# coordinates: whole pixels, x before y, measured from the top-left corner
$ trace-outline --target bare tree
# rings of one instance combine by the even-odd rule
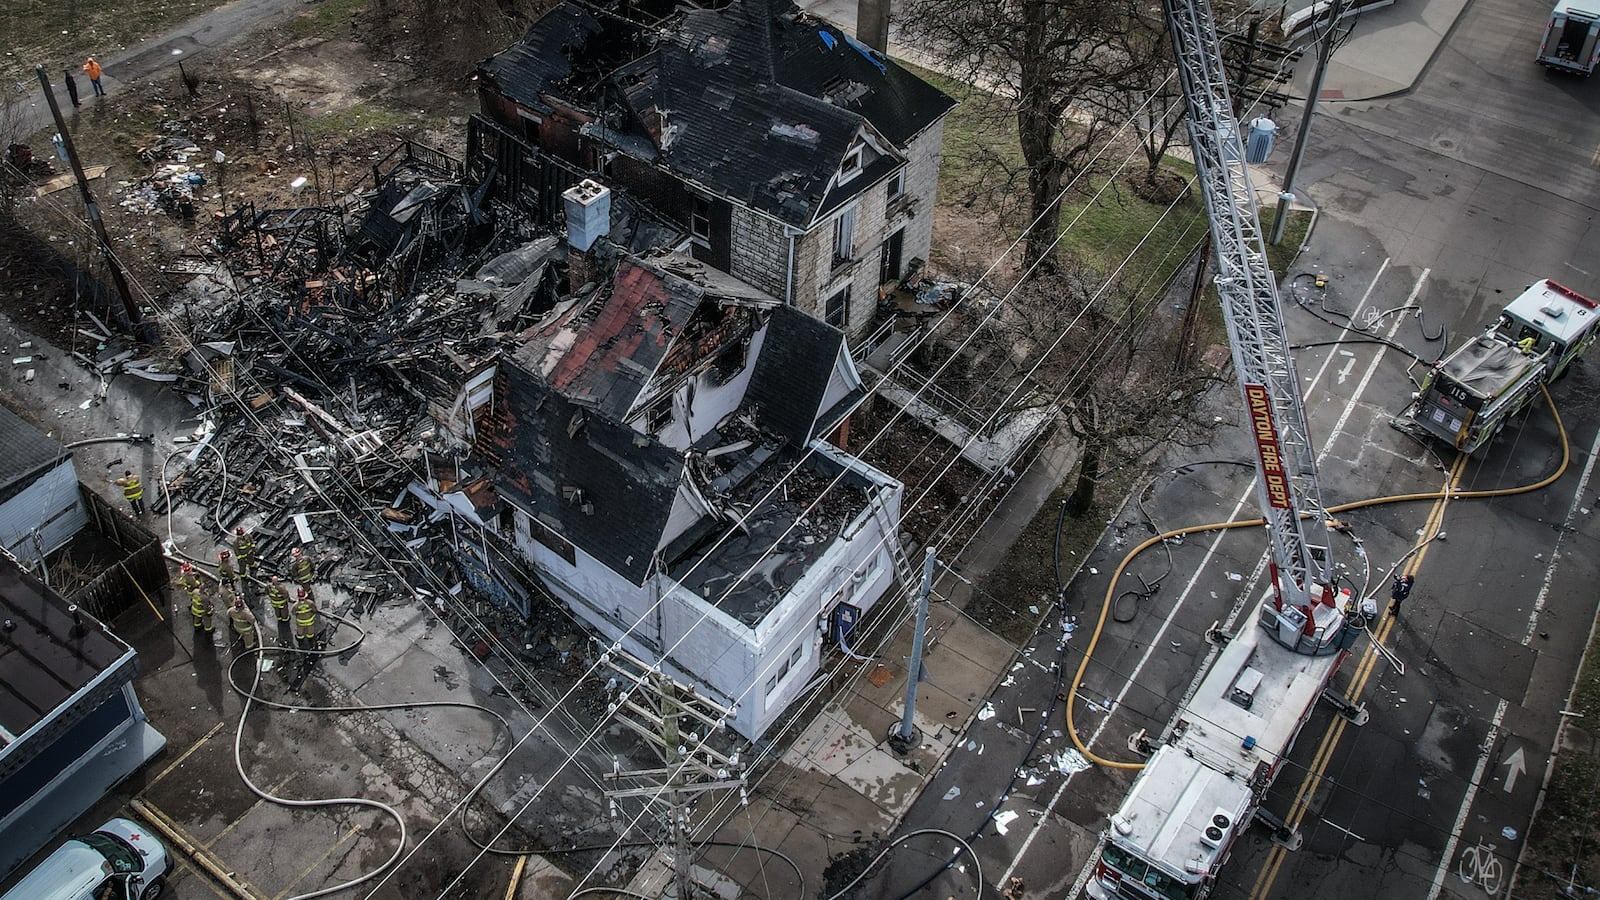
[[[1216,380],[1213,374],[1196,370],[1173,374],[1168,360],[1175,348],[1172,317],[1163,316],[1164,306],[1150,299],[1149,292],[1106,280],[1069,258],[1058,271],[1029,280],[1011,296],[1003,315],[990,319],[988,339],[1011,349],[1013,368],[1029,372],[1038,389],[1034,394],[1060,404],[1066,424],[1081,444],[1079,470],[1068,500],[1068,512],[1081,515],[1092,506],[1099,478],[1159,445],[1190,442],[1203,434],[1202,417],[1196,416],[1199,396]]]
[[[1128,57],[1120,48],[1138,15],[1135,0],[911,0],[902,19],[903,31],[948,65],[950,74],[998,97],[1015,120],[1022,158],[1018,165],[1009,165],[1003,155],[993,156],[1001,177],[989,179],[987,187],[1009,193],[1025,180],[1029,219],[1024,263],[1052,267],[1058,260],[1055,249],[1063,185],[1084,167],[1118,124],[1088,113],[1090,95],[1118,88],[1149,65],[1149,60]]]

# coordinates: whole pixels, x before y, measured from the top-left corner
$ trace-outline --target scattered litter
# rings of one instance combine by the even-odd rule
[[[1088,769],[1090,765],[1089,761],[1074,748],[1064,748],[1054,758],[1053,762],[1058,772],[1063,775],[1070,775]]]
[[[1039,614],[1039,609],[1037,605],[1030,605],[1028,608],[1031,614],[1035,615]]]
[[[1089,571],[1091,575],[1098,575],[1099,573],[1098,569],[1094,567],[1090,567]]]
[[[1026,781],[1026,786],[1036,786],[1043,783],[1043,779],[1036,776],[1030,775]]]
[[[965,749],[969,751],[973,751],[977,750],[978,746],[977,742],[973,740],[969,740],[965,746]]]
[[[1007,834],[1007,830],[1010,823],[1020,816],[1018,813],[1012,810],[997,810],[992,817],[994,821],[997,832],[1002,835]]]
[[[1513,841],[1517,839],[1518,835],[1518,831],[1514,828],[1510,826],[1505,826],[1501,831],[1503,838],[1509,841]]]
[[[1243,575],[1238,573],[1231,572],[1227,572],[1226,577],[1230,580],[1236,582],[1243,582]]]
[[[986,721],[994,717],[996,713],[992,703],[985,703],[983,707],[977,712],[977,718],[981,721]]]
[[[17,357],[12,360],[13,365],[24,365],[34,362],[34,356],[23,356],[21,357]]]
[[[943,800],[947,801],[955,799],[960,796],[961,790],[959,786],[953,786],[943,795]]]

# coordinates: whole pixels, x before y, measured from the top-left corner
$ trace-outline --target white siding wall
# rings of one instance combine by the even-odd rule
[[[73,462],[69,457],[0,506],[0,542],[21,561],[37,560],[40,555],[32,536],[35,528],[39,530],[39,541],[46,556],[63,545],[87,523],[87,513],[79,494],[79,486]],[[148,486],[146,500],[150,500]]]
[[[929,259],[933,226],[933,212],[937,197],[939,165],[941,161],[944,120],[940,121],[910,143],[906,149],[908,163],[905,184],[906,193],[916,198],[915,211],[909,219],[897,218],[890,223],[891,230],[904,224],[905,234],[902,258],[907,265],[914,258]]]

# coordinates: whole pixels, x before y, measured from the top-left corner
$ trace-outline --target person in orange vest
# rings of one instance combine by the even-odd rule
[[[103,71],[101,66],[91,54],[82,68],[91,83],[95,97],[102,97],[106,94],[101,83]]]
[[[136,516],[143,516],[145,512],[145,505],[143,499],[143,489],[140,478],[128,469],[121,478],[114,479],[113,483],[123,489],[125,498]]]

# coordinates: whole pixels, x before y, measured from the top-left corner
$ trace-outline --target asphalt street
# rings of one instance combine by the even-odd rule
[[[1404,503],[1351,512],[1331,546],[1344,577],[1364,595],[1386,598],[1389,573],[1415,570],[1418,585],[1401,616],[1381,622],[1374,634],[1396,661],[1359,647],[1334,679],[1337,688],[1370,708],[1372,721],[1359,729],[1319,708],[1265,805],[1299,825],[1305,846],[1286,854],[1256,828],[1237,843],[1214,898],[1341,897],[1413,898],[1507,896],[1549,761],[1551,748],[1596,611],[1596,485],[1590,478],[1600,440],[1600,359],[1589,358],[1552,391],[1571,443],[1562,477],[1543,489],[1496,498]],[[1563,442],[1550,409],[1541,403],[1471,460],[1390,427],[1429,362],[1491,322],[1500,308],[1533,280],[1549,276],[1592,296],[1600,294],[1593,198],[1600,195],[1600,85],[1548,74],[1531,62],[1543,19],[1506,0],[1470,4],[1411,90],[1381,99],[1322,105],[1298,188],[1320,209],[1316,228],[1283,293],[1297,354],[1328,505],[1409,492],[1496,490],[1534,484],[1561,467]],[[970,836],[988,885],[1022,877],[1028,896],[1074,896],[1099,833],[1133,773],[1096,766],[1073,774],[1053,671],[1057,634],[1048,634],[989,700],[996,715],[974,725],[910,813],[900,833],[931,826]],[[1264,535],[1250,529],[1194,536],[1139,557],[1116,588],[1120,594],[1161,578],[1159,591],[1140,603],[1124,595],[1102,633],[1075,707],[1078,733],[1101,756],[1135,762],[1125,743],[1140,728],[1159,734],[1207,658],[1206,628],[1239,620],[1264,591]],[[1154,529],[1255,516],[1246,469],[1206,460],[1250,461],[1234,387],[1215,394],[1222,423],[1206,450],[1172,455],[1157,470],[1198,463],[1160,478],[1120,513],[1070,586],[1069,604],[1086,618],[1067,651],[1069,682],[1119,559]],[[899,852],[867,896],[900,896],[950,860],[953,841],[926,835]],[[941,895],[972,896],[977,867],[965,853],[933,883]],[[1328,275],[1329,288],[1317,291],[1300,273]]]

